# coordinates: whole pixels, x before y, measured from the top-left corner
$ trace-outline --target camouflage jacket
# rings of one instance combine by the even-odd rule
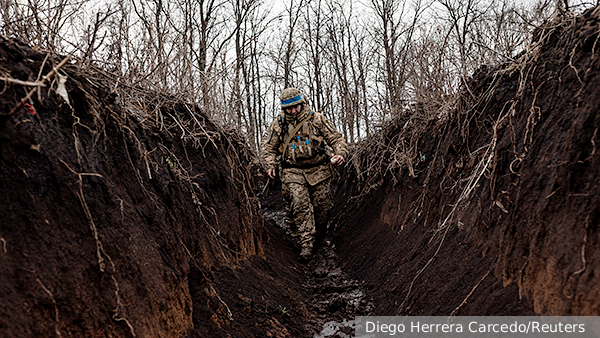
[[[305,104],[304,109],[294,117],[283,112],[273,121],[261,146],[262,155],[270,169],[276,169],[278,162],[278,157],[282,155],[281,162],[283,170],[280,177],[284,183],[289,182],[316,184],[332,176],[328,158],[332,155],[339,155],[345,158],[349,155],[347,145],[343,137],[322,114],[313,111]],[[290,140],[284,153],[284,144],[289,137],[289,133],[293,131],[305,118],[306,120]],[[326,145],[333,149],[333,154],[327,153]]]

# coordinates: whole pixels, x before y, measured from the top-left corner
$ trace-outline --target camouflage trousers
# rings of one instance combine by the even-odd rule
[[[307,182],[302,183],[294,182],[283,182],[282,189],[283,196],[286,202],[286,222],[290,229],[292,236],[298,241],[302,248],[307,248],[312,249],[316,236],[323,236],[326,234],[329,215],[333,205],[330,188],[331,177],[324,180],[312,186]]]

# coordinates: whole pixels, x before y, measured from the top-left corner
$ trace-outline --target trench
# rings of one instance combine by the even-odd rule
[[[456,98],[455,107],[390,120],[377,134],[354,148],[352,164],[342,174],[335,200],[334,227],[308,264],[298,263],[299,250],[285,227],[279,187],[259,184],[264,171],[242,138],[218,128],[200,109],[178,99],[140,91],[135,99],[146,103],[156,115],[110,94],[116,83],[92,69],[84,74],[73,64],[62,69],[70,76],[67,86],[72,106],[45,87],[41,103],[35,99],[36,116],[23,109],[14,115],[0,114],[0,271],[0,337],[84,336],[89,337],[268,337],[351,337],[356,315],[600,315],[598,283],[600,204],[599,99],[600,59],[595,55],[600,13],[596,8],[558,28],[549,29],[534,58],[523,56],[522,65],[529,76],[525,82],[513,67],[492,69],[483,67],[473,75],[469,94]],[[1,65],[22,81],[52,70],[43,55],[19,43],[0,38]],[[9,85],[0,95],[1,111],[10,111],[25,94],[22,87]],[[473,93],[486,99],[472,102]]]
[[[307,263],[300,263],[299,258],[300,247],[294,241],[286,225],[280,192],[277,185],[272,186],[261,210],[264,221],[264,229],[267,234],[264,256],[256,255],[232,265],[215,266],[209,269],[201,266],[193,266],[188,276],[188,283],[191,299],[193,325],[189,337],[244,337],[248,336],[325,338],[330,337],[354,337],[354,316],[371,314],[374,309],[372,298],[366,284],[353,277],[347,270],[346,262],[338,256],[337,247],[331,238],[325,237],[316,243],[312,260]]]
[[[345,266],[336,253],[336,247],[328,236],[316,243],[313,258],[306,264],[301,265],[305,278],[301,283],[303,288],[310,295],[307,308],[316,315],[307,324],[307,333],[314,338],[340,337],[354,337],[355,316],[368,315],[373,309],[373,303],[365,288],[365,284],[351,277],[345,270]],[[287,238],[291,238],[289,228],[285,223],[285,212],[280,210],[276,211],[266,211],[262,213],[272,226],[276,226],[278,230],[284,232]],[[293,251],[300,251],[296,244]]]

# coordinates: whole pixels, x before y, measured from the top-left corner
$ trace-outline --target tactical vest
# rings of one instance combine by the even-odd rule
[[[310,167],[316,165],[321,164],[326,162],[326,154],[324,138],[320,135],[319,131],[314,124],[314,113],[311,111],[305,119],[299,122],[299,124],[291,128],[283,115],[279,115],[278,120],[282,131],[280,137],[280,145],[279,152],[282,153],[282,163],[284,167]]]

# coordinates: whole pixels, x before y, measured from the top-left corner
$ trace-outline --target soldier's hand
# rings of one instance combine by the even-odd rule
[[[267,175],[272,179],[276,178],[275,177],[275,169],[271,169],[273,168],[267,170]]]
[[[331,161],[334,165],[339,166],[344,164],[345,163],[345,159],[341,156],[339,155],[335,155],[331,157]]]

